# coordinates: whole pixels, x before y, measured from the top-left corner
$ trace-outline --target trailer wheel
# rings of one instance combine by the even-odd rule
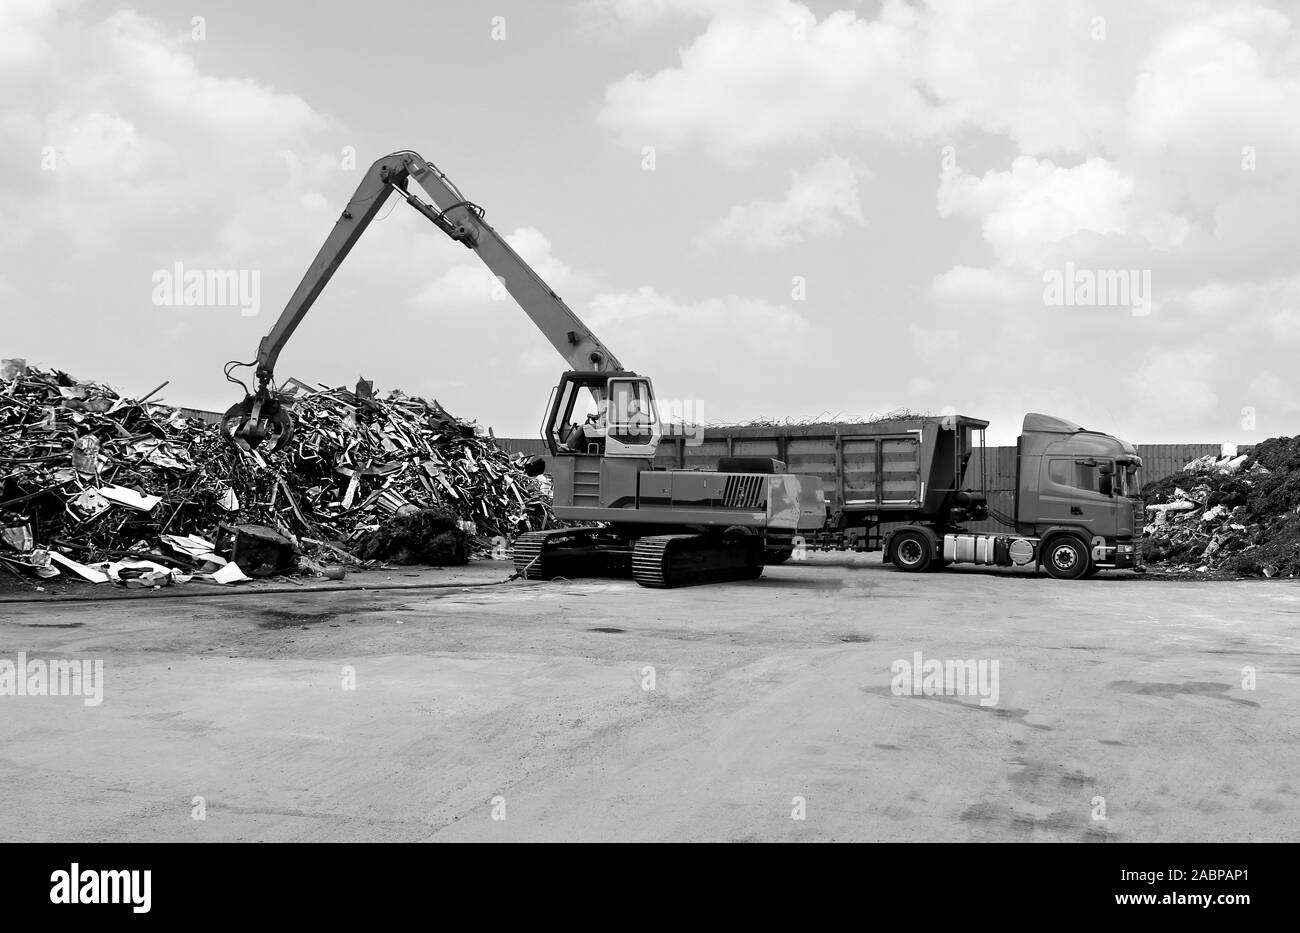
[[[1074,580],[1082,578],[1087,574],[1092,563],[1090,554],[1086,544],[1080,539],[1068,534],[1053,538],[1047,543],[1042,556],[1042,563],[1049,576],[1058,579]]]
[[[907,572],[923,572],[929,569],[933,561],[933,551],[931,542],[924,533],[912,531],[901,531],[896,534],[891,545],[892,555],[892,563],[901,570]]]

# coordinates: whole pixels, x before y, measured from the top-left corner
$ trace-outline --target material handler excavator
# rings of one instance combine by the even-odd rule
[[[823,484],[817,477],[785,474],[781,461],[754,457],[722,457],[715,471],[661,469],[653,465],[662,430],[650,379],[627,370],[574,313],[484,219],[484,209],[469,201],[436,166],[409,150],[383,156],[371,166],[271,331],[261,340],[255,364],[227,363],[227,378],[235,366],[255,366],[257,388],[225,413],[223,428],[230,441],[248,451],[267,443],[273,452],[291,441],[293,424],[287,400],[278,393],[272,377],[279,354],[328,281],[390,196],[396,194],[452,239],[473,250],[570,366],[552,391],[542,431],[549,453],[557,518],[602,523],[597,527],[573,527],[525,533],[514,541],[514,565],[526,579],[628,574],[645,587],[666,587],[759,577],[765,564],[789,558],[795,536],[815,532],[826,520]],[[547,467],[539,460],[531,471],[535,476]],[[430,202],[410,190],[413,180]]]

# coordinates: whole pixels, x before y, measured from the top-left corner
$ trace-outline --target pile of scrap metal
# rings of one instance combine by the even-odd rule
[[[1292,577],[1300,572],[1300,437],[1268,439],[1246,453],[1219,457],[1207,456],[1191,461],[1179,472],[1144,486],[1142,493],[1149,518],[1144,531],[1144,555],[1148,563],[1162,563],[1172,569],[1203,573],[1229,572],[1245,576]]]
[[[291,406],[298,430],[287,449],[269,456],[242,451],[226,442],[217,426],[187,418],[170,406],[124,398],[108,386],[78,380],[65,373],[7,361],[0,377],[0,566],[37,578],[62,574],[87,581],[157,586],[198,578],[227,582],[294,569],[323,572],[340,563],[366,565],[349,547],[393,516],[427,508],[454,515],[478,555],[492,551],[495,539],[555,525],[549,498],[538,481],[525,473],[526,457],[509,455],[474,425],[449,416],[439,405],[393,391],[385,399],[341,389],[299,391]]]

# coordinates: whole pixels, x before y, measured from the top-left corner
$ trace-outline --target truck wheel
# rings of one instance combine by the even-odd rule
[[[891,545],[892,561],[896,567],[905,572],[923,572],[929,569],[933,561],[933,549],[928,537],[919,532],[904,531],[896,534]]]
[[[1071,535],[1063,535],[1049,540],[1042,557],[1043,567],[1052,578],[1072,580],[1079,579],[1087,574],[1091,563],[1091,557],[1087,547],[1083,541]]]
[[[792,555],[794,549],[781,549],[779,550],[767,550],[764,554],[764,563],[768,565],[777,565],[785,563]]]

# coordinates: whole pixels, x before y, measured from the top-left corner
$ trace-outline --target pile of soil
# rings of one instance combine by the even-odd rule
[[[431,508],[405,511],[392,517],[364,536],[355,552],[362,560],[378,560],[400,565],[413,565],[454,566],[469,563],[471,538],[454,513],[446,509]]]

